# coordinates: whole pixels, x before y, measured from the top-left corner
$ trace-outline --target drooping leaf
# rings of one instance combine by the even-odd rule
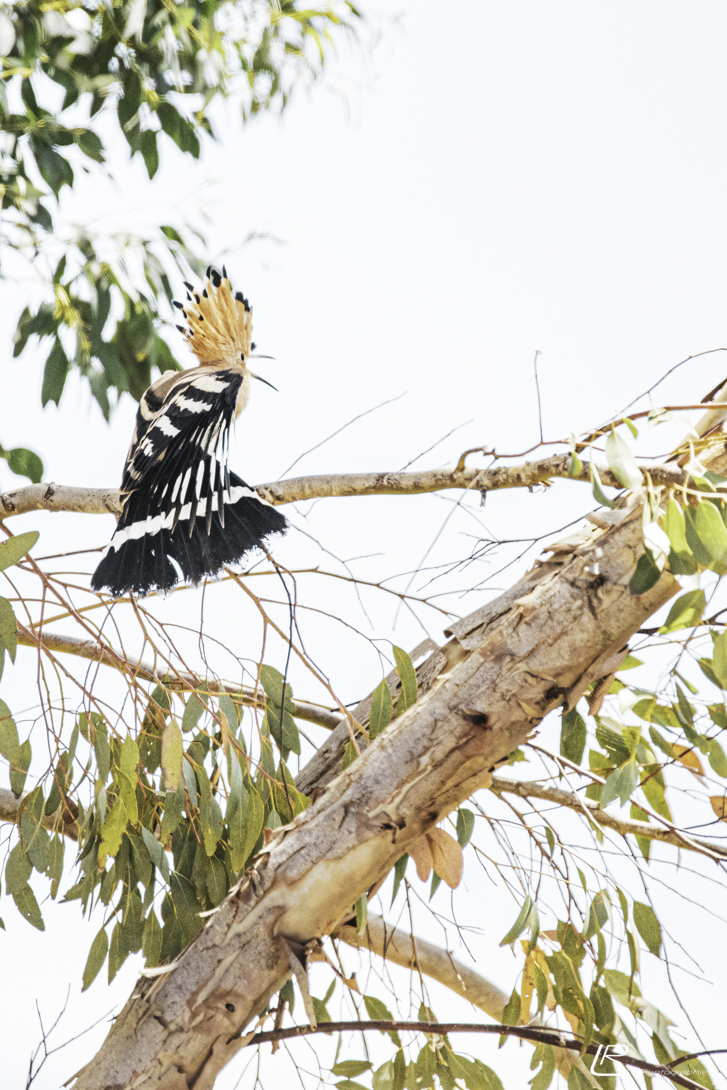
[[[661,927],[654,911],[649,905],[634,900],[633,907],[634,922],[641,937],[652,954],[659,956],[662,942]]]
[[[401,690],[397,705],[397,715],[400,716],[417,701],[417,680],[416,671],[410,656],[401,648],[393,644],[393,651],[397,670],[401,683]]]
[[[23,918],[38,930],[45,931],[45,926],[40,909],[34,893],[30,885],[26,884],[22,889],[12,895],[16,906]]]
[[[518,937],[530,924],[534,906],[531,897],[527,896],[523,904],[516,920],[512,927],[500,942],[500,946],[508,945],[514,942]],[[519,998],[518,1000],[518,1012],[519,1010]]]
[[[390,1011],[382,1001],[374,996],[364,995],[364,1002],[368,1016],[372,1021],[383,1020],[394,1020]],[[401,1042],[397,1031],[386,1031],[397,1048],[401,1048]]]
[[[574,707],[568,712],[563,714],[561,723],[560,754],[576,764],[580,764],[586,744],[586,725],[584,720]]]
[[[164,779],[165,791],[173,793],[177,791],[182,771],[182,764],[184,749],[182,734],[178,723],[172,719],[164,727],[162,735],[162,747],[161,760],[164,773]]]
[[[460,847],[464,849],[469,842],[474,830],[475,816],[473,812],[465,807],[460,807],[457,812],[457,837]]]
[[[640,488],[642,483],[642,474],[636,462],[635,456],[626,442],[613,429],[606,440],[605,451],[609,466],[614,475],[624,488],[635,490]]]
[[[97,976],[105,961],[109,948],[108,936],[105,928],[101,928],[95,937],[91,946],[83,974],[83,984],[82,991],[85,991],[91,984]]]
[[[369,724],[369,730],[370,738],[373,739],[387,727],[391,719],[393,708],[391,693],[385,680],[382,680],[373,693]]]

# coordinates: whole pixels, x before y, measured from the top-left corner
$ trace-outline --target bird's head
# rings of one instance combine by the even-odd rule
[[[252,310],[249,302],[240,291],[234,293],[224,265],[221,274],[211,266],[206,269],[206,283],[200,291],[186,281],[187,302],[183,304],[175,300],[174,304],[182,313],[186,321],[186,326],[177,325],[201,365],[239,368],[269,385],[273,385],[250,370],[249,362],[256,346],[251,340]]]

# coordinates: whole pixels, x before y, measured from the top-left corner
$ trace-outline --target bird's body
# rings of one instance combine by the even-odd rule
[[[121,485],[122,513],[114,535],[91,581],[94,589],[107,587],[116,598],[130,591],[141,594],[172,588],[182,577],[194,583],[236,561],[256,547],[264,547],[267,536],[286,529],[286,519],[228,468],[229,430],[248,401],[252,374],[247,365],[251,352],[251,308],[240,292],[234,296],[228,279],[209,269],[206,287],[198,294],[190,285],[187,305],[178,304],[188,324],[180,328],[201,364],[181,372],[164,372],[142,396]]]

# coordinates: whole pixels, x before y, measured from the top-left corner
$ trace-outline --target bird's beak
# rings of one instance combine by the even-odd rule
[[[269,386],[277,392],[279,392],[275,386],[271,383],[269,381],[254,373],[250,372],[251,376],[255,378]]]
[[[271,355],[257,354],[253,354],[248,358],[258,358],[275,360],[275,357],[269,356]]]

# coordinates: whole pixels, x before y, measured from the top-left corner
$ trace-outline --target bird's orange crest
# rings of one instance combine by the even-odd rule
[[[222,275],[214,268],[208,266],[206,283],[201,293],[186,281],[187,301],[184,305],[175,301],[175,305],[182,313],[186,321],[186,326],[177,326],[201,364],[208,364],[247,360],[251,352],[251,334],[252,312],[249,302],[239,291],[234,294],[224,265]]]

